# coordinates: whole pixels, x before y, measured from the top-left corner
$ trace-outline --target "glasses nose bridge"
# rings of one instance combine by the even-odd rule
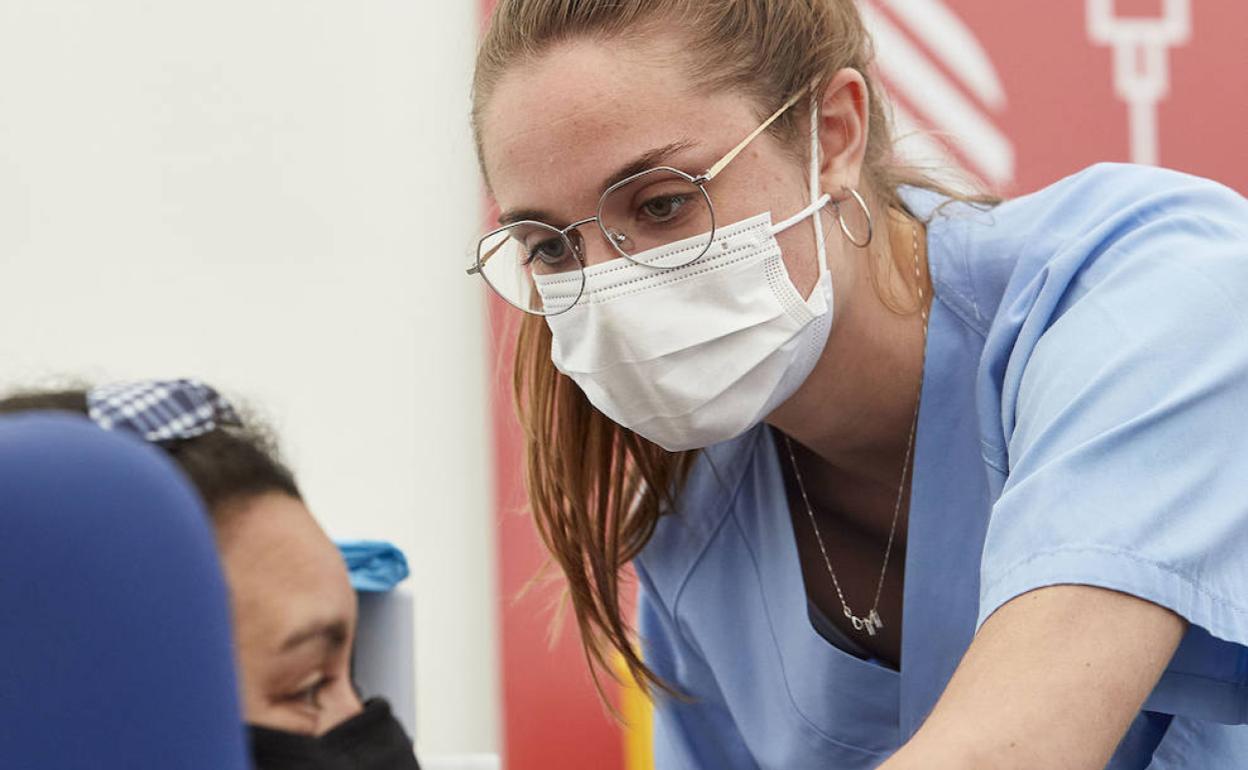
[[[574,231],[579,231],[580,228],[592,223],[596,225],[599,221],[599,217],[595,215],[572,223],[567,226],[559,232],[566,237],[570,237],[570,234]]]
[[[619,256],[610,242],[601,221],[600,216],[595,215],[572,223],[563,229],[562,233],[579,253],[584,265],[596,264]],[[603,253],[602,257],[591,258],[589,243],[602,243]],[[592,233],[598,237],[587,237],[581,229],[589,225],[594,225]]]

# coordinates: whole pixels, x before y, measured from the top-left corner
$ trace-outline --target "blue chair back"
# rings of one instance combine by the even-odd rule
[[[243,770],[249,767],[238,701],[226,594],[209,522],[196,494],[164,453],[135,439],[102,431],[84,419],[68,415],[33,414],[0,418],[0,681],[0,767],[21,770]]]

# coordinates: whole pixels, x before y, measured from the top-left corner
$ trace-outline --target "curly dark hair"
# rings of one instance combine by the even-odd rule
[[[253,419],[245,419],[246,427],[223,426],[201,436],[162,446],[181,468],[198,491],[214,518],[219,518],[230,504],[268,493],[279,493],[303,500],[293,474],[280,458],[272,434]],[[0,400],[0,414],[39,411],[60,411],[87,415],[87,389],[32,391],[16,393]]]

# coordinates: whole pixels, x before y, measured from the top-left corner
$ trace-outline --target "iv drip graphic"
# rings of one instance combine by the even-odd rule
[[[1087,0],[1087,24],[1089,37],[1096,44],[1113,47],[1114,87],[1117,95],[1128,105],[1129,115],[1131,160],[1136,163],[1157,165],[1159,156],[1158,106],[1169,93],[1170,79],[1168,56],[1170,49],[1188,43],[1191,33],[1191,0],[1162,0],[1162,15],[1156,18],[1115,16],[1114,0]]]

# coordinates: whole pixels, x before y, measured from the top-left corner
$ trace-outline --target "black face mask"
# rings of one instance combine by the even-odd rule
[[[252,755],[257,770],[419,770],[410,741],[401,726],[392,715],[388,704],[383,699],[373,699],[366,703],[363,711],[319,737],[315,737],[250,725]]]

